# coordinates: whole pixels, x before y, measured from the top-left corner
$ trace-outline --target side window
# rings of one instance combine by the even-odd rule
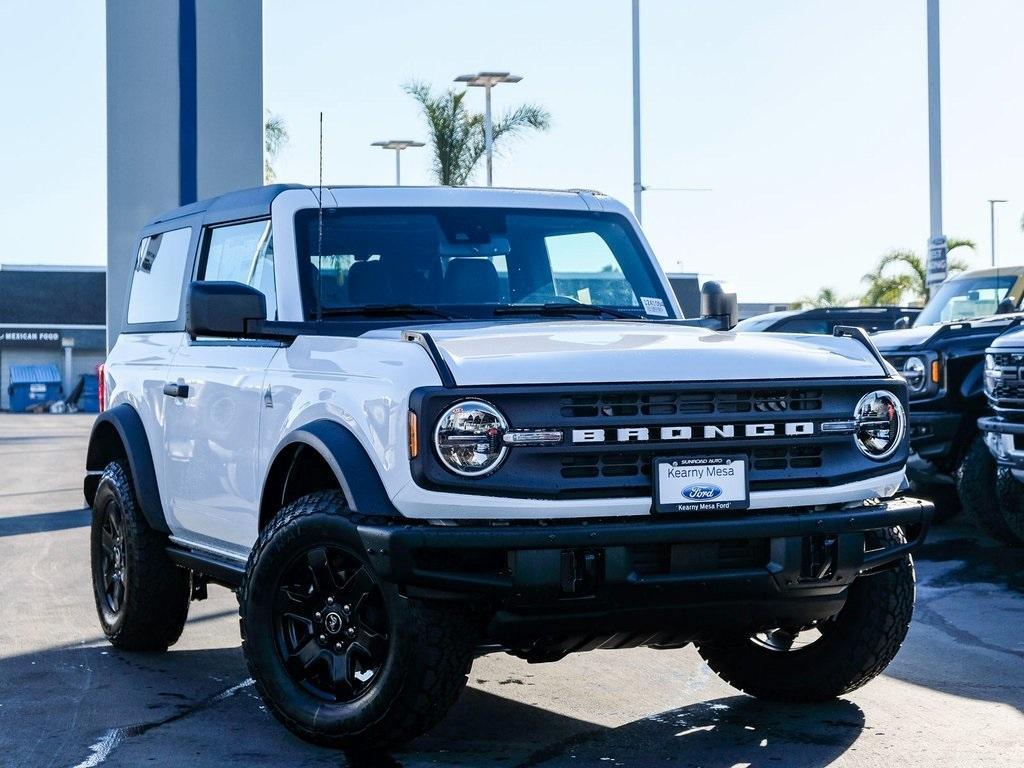
[[[143,240],[138,251],[129,300],[128,324],[174,321],[178,319],[180,300],[183,288],[183,280],[192,228],[187,227],[147,237]]]
[[[233,281],[250,285],[263,293],[266,298],[268,320],[276,319],[277,312],[273,241],[270,221],[255,221],[242,224],[221,226],[208,230],[201,267],[198,280]]]
[[[612,250],[596,231],[547,236],[545,242],[553,280],[553,288],[556,296],[569,297],[581,303],[617,306],[635,306],[639,303]]]

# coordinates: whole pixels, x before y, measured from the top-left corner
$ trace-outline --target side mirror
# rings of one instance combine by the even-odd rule
[[[1017,304],[1015,298],[1008,296],[1001,300],[998,305],[996,310],[996,314],[1009,314],[1017,311]]]
[[[735,292],[728,292],[723,284],[715,281],[706,281],[701,290],[701,318],[717,321],[720,330],[729,330],[739,322],[738,302]]]
[[[911,327],[911,319],[907,316],[903,315],[894,322],[893,328],[896,330],[901,330],[906,329]]]
[[[246,337],[249,323],[255,321],[265,321],[267,313],[265,296],[259,291],[243,283],[223,281],[195,281],[189,284],[186,305],[186,330],[191,337],[206,336],[239,338]]]

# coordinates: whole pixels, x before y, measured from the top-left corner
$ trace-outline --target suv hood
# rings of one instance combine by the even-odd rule
[[[558,320],[541,322],[516,322],[427,325],[407,329],[429,333],[459,385],[513,385],[522,384],[699,381],[877,377],[887,374],[864,345],[853,339],[817,335],[721,333],[695,327],[656,322]],[[395,331],[378,331],[372,335],[402,335]]]
[[[872,334],[871,338],[880,352],[884,353],[894,351],[914,348],[930,339],[941,328],[940,324],[924,326],[895,330],[882,331]]]

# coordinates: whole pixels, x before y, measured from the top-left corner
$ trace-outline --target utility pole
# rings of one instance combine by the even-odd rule
[[[1009,202],[1007,200],[999,199],[988,199],[990,210],[990,240],[991,266],[995,267],[997,262],[996,259],[996,246],[995,223],[994,212],[996,204]]]
[[[929,161],[930,197],[930,234],[928,246],[927,281],[929,289],[943,281],[947,275],[946,238],[943,233],[942,214],[941,141],[940,60],[940,33],[939,0],[927,0],[927,43],[928,91]]]
[[[486,182],[488,187],[493,186],[493,128],[491,98],[491,91],[494,86],[503,83],[513,84],[521,81],[522,77],[505,72],[481,72],[474,75],[462,75],[455,78],[455,82],[465,83],[470,87],[483,87],[485,91],[485,126],[486,172]]]
[[[642,195],[643,189],[641,171],[641,118],[640,95],[640,63],[639,0],[632,0],[632,86],[633,108],[633,170],[634,214],[639,223],[642,219]]]

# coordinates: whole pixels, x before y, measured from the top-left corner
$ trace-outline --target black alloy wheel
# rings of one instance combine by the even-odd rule
[[[275,592],[273,613],[277,649],[290,676],[306,691],[328,702],[345,703],[354,701],[371,689],[388,658],[390,627],[381,589],[370,569],[352,552],[340,545],[317,545],[299,553],[282,572]]]
[[[104,506],[101,528],[101,540],[102,556],[101,569],[103,584],[103,597],[106,608],[115,616],[119,614],[125,602],[126,592],[126,568],[127,564],[124,521],[121,509],[114,499],[110,498]]]

